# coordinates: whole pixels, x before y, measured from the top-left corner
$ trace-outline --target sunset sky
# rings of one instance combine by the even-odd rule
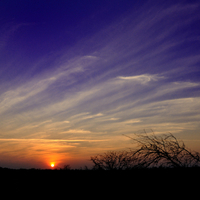
[[[112,150],[123,150],[134,146],[129,138],[123,135],[133,136],[134,133],[142,133],[144,129],[150,133],[152,129],[156,134],[171,133],[184,142],[191,149],[200,151],[200,32],[200,1],[187,0],[68,0],[0,0],[0,167],[21,168],[50,168],[50,164],[54,163],[56,167],[62,167],[67,164],[77,167],[90,164],[90,156]]]

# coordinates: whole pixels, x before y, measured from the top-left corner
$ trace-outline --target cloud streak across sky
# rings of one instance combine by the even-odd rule
[[[199,78],[200,50],[199,25],[200,15],[198,11],[200,7],[199,2],[149,1],[139,5],[133,5],[114,19],[106,21],[87,33],[88,26],[84,29],[84,24],[89,24],[93,18],[98,23],[99,16],[105,16],[109,14],[110,4],[95,17],[90,16],[80,22],[80,26],[72,27],[73,32],[69,33],[62,22],[55,32],[55,37],[62,38],[64,45],[57,45],[54,39],[50,40],[51,31],[42,32],[45,28],[49,29],[50,20],[42,23],[25,20],[1,23],[4,31],[0,36],[1,67],[0,74],[1,83],[0,90],[0,155],[6,166],[19,166],[15,164],[19,159],[23,166],[29,166],[31,158],[35,162],[35,166],[46,167],[48,162],[55,160],[60,165],[67,162],[72,164],[83,163],[93,154],[109,150],[119,150],[131,146],[131,142],[121,134],[141,133],[143,129],[152,129],[159,134],[169,132],[173,133],[187,142],[191,139],[199,141],[200,97],[200,83]],[[74,41],[68,45],[65,44],[69,34],[74,34]],[[42,48],[37,43],[44,40]],[[8,157],[13,159],[10,165]],[[30,33],[34,29],[35,35]],[[124,3],[119,0],[119,5]],[[36,34],[41,30],[41,35]]]

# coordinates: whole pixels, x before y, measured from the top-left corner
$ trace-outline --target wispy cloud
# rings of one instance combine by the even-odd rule
[[[62,134],[66,134],[70,133],[77,134],[88,134],[92,132],[90,131],[79,129],[70,129],[70,130],[59,133]]]
[[[139,119],[130,119],[132,120],[128,120],[123,123],[129,124],[132,124],[141,122],[141,120]]]
[[[104,115],[102,113],[98,113],[98,114],[86,116],[82,119],[89,119],[99,117]]]
[[[156,75],[144,74],[140,75],[134,76],[119,76],[118,79],[125,80],[136,81],[142,83],[140,84],[145,84],[150,81],[156,81],[161,78],[165,78],[161,76],[160,77]]]

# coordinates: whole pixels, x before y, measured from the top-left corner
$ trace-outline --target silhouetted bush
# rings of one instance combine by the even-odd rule
[[[200,156],[198,152],[194,152],[187,149],[184,143],[185,142],[178,141],[175,136],[170,133],[165,135],[157,136],[154,133],[150,135],[147,134],[137,135],[137,138],[130,138],[135,141],[140,145],[139,149],[133,152],[133,157],[137,158],[138,165],[145,168],[150,167],[194,167],[199,166],[200,162]]]
[[[110,152],[105,153],[102,155],[98,155],[91,157],[91,160],[94,164],[94,169],[97,170],[123,170],[127,169],[132,168],[133,164],[132,152],[124,151],[118,152],[114,151],[110,151]]]
[[[71,166],[69,165],[64,165],[64,167],[59,170],[71,170]]]
[[[101,170],[128,170],[138,168],[150,168],[154,167],[158,168],[165,167],[169,168],[192,167],[199,167],[200,163],[200,154],[197,152],[193,152],[186,148],[184,143],[177,140],[175,136],[170,133],[165,135],[157,136],[154,133],[150,135],[143,133],[145,134],[136,135],[136,138],[128,137],[132,140],[137,143],[140,147],[136,150],[124,151],[112,151],[105,153],[101,155],[92,156],[91,160],[94,164],[94,169]]]

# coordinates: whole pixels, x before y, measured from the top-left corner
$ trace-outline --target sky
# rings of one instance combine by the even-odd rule
[[[184,142],[190,148],[196,151],[200,151],[200,43],[200,2],[191,0],[94,0],[47,0],[0,0],[0,166],[12,168],[50,168],[50,163],[54,163],[56,167],[62,167],[67,164],[76,167],[91,165],[90,157],[99,153],[110,151],[126,150],[135,147],[131,140],[122,134],[132,137],[145,131],[151,134],[151,129],[157,134],[164,134],[171,133]]]

